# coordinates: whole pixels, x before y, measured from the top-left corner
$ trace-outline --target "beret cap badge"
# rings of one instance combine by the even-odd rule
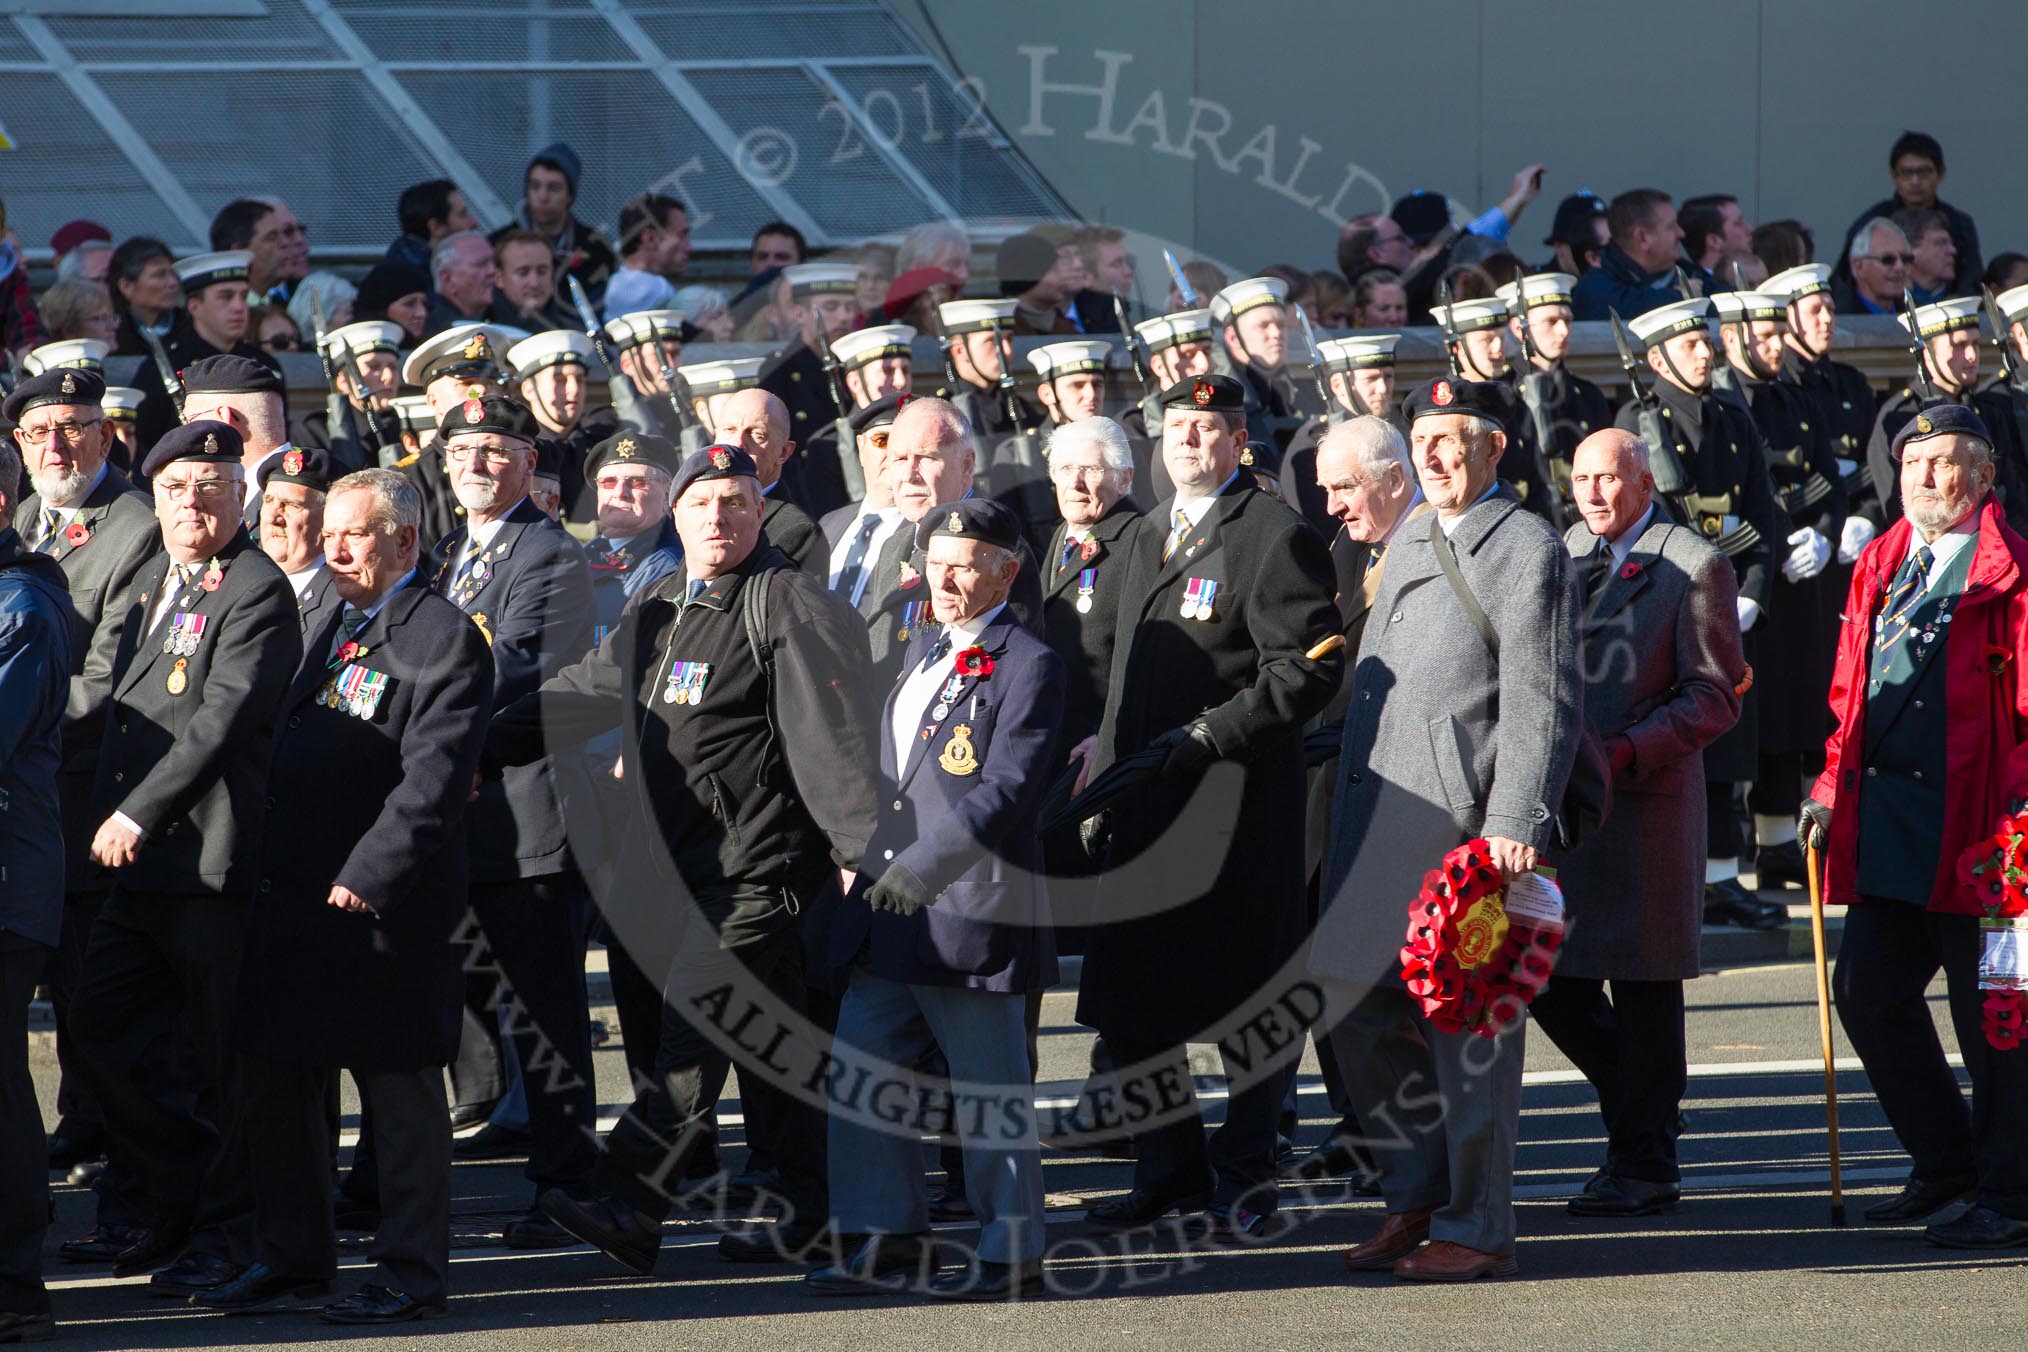
[[[303,456],[301,452],[292,450],[283,454],[282,469],[285,474],[292,475],[297,475],[301,473],[303,466]]]
[[[619,458],[625,459],[633,457],[638,451],[634,441],[630,438],[624,438],[614,447],[614,454]]]
[[[76,392],[76,382],[74,376],[66,372],[61,381],[61,391],[65,394],[72,394]]]
[[[1455,395],[1452,387],[1448,381],[1438,379],[1431,388],[1431,402],[1438,406],[1446,406],[1453,402]]]
[[[946,529],[953,534],[962,533],[964,526],[964,521],[961,513],[955,510],[949,516]]]
[[[725,470],[731,466],[732,460],[730,452],[722,448],[717,448],[711,454],[711,461],[714,467],[720,470]]]
[[[203,445],[203,452],[209,454],[216,454],[219,449],[215,433],[206,433]]]
[[[1933,424],[1926,415],[1918,415],[1916,422],[1918,433],[1928,434],[1934,430]]]
[[[1215,394],[1214,388],[1209,381],[1199,380],[1193,386],[1193,398],[1196,404],[1203,406],[1210,404]]]
[[[482,402],[475,398],[466,400],[462,407],[462,414],[467,424],[478,424],[484,419],[484,407]]]

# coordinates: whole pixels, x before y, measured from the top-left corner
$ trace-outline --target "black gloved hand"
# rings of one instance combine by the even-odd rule
[[[1799,835],[1805,848],[1820,851],[1826,848],[1832,821],[1831,809],[1812,798],[1806,798],[1801,806],[1799,814]]]
[[[1101,864],[1105,862],[1109,849],[1111,834],[1111,814],[1109,810],[1105,810],[1079,823],[1078,832],[1080,842],[1088,858]]]
[[[1168,748],[1168,754],[1160,770],[1165,774],[1185,773],[1203,768],[1219,758],[1220,753],[1207,725],[1200,721],[1160,733],[1148,743],[1151,748]]]
[[[931,903],[933,899],[928,889],[912,871],[898,864],[890,864],[882,875],[866,889],[865,898],[870,908],[877,911],[886,910],[904,917],[912,916]]]

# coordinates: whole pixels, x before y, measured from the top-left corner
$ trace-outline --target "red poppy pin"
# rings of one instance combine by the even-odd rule
[[[982,647],[973,646],[960,651],[955,658],[955,669],[960,675],[982,679],[990,676],[994,668],[994,660]]]
[[[905,590],[917,586],[921,579],[920,572],[913,567],[907,560],[903,560],[900,565],[899,587]]]
[[[1641,565],[1636,562],[1629,561],[1622,566],[1619,575],[1623,579],[1630,580],[1636,577],[1641,571]]]
[[[222,570],[214,564],[205,571],[200,580],[200,584],[203,590],[210,592],[218,589],[222,583],[223,575]]]
[[[85,524],[75,520],[67,528],[65,534],[66,541],[73,547],[81,546],[89,540],[91,532]]]
[[[349,640],[341,646],[336,655],[338,662],[350,662],[359,654],[359,647],[358,642]]]
[[[1095,557],[1098,551],[1098,545],[1094,539],[1087,538],[1080,543],[1079,549],[1080,559],[1088,561]]]
[[[2002,675],[2013,660],[2013,654],[2008,648],[1990,644],[1985,647],[1985,664],[1989,674],[1997,676]]]

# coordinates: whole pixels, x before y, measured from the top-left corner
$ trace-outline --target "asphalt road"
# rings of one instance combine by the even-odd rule
[[[1995,1259],[1932,1248],[1913,1230],[1860,1227],[1858,1210],[1897,1188],[1907,1168],[1854,1061],[1839,1075],[1850,1229],[1828,1227],[1826,1142],[1812,975],[1804,963],[1721,970],[1691,985],[1686,1201],[1676,1214],[1624,1224],[1571,1218],[1561,1205],[1599,1163],[1603,1136],[1590,1093],[1545,1037],[1531,1036],[1519,1159],[1520,1276],[1465,1288],[1430,1288],[1342,1271],[1337,1252],[1372,1233],[1381,1206],[1332,1186],[1284,1191],[1285,1232],[1262,1244],[1207,1250],[1161,1235],[1130,1241],[1090,1235],[1080,1221],[1084,1202],[1126,1186],[1125,1163],[1046,1153],[1053,1294],[1015,1307],[948,1307],[907,1297],[844,1302],[806,1297],[794,1269],[733,1267],[715,1257],[716,1221],[689,1215],[671,1220],[656,1275],[638,1280],[586,1248],[521,1255],[498,1246],[498,1226],[528,1198],[517,1164],[460,1165],[456,1172],[455,1299],[448,1319],[367,1335],[326,1328],[308,1314],[223,1318],[148,1299],[141,1283],[55,1262],[55,1240],[90,1228],[89,1195],[61,1186],[48,1263],[65,1345],[80,1347],[282,1346],[362,1335],[451,1349],[678,1346],[771,1349],[823,1345],[897,1348],[1114,1347],[1706,1348],[1982,1346],[2017,1340],[2028,1321],[2028,1249]],[[1057,991],[1044,1006],[1043,1094],[1070,1092],[1084,1071],[1090,1036],[1071,1022],[1074,995]],[[1301,1080],[1305,1146],[1323,1134],[1327,1112],[1312,1053]],[[617,1041],[598,1052],[601,1099],[610,1115],[625,1093]],[[55,1078],[46,1034],[33,1048],[47,1112]],[[738,1140],[738,1105],[727,1103],[726,1140]]]

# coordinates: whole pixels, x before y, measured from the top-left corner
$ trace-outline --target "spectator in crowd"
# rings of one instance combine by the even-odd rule
[[[544,237],[530,231],[515,229],[497,235],[492,243],[496,290],[487,312],[493,320],[535,333],[554,328],[581,329],[581,325],[565,307],[556,290],[553,256]],[[608,284],[609,305],[614,283]],[[624,270],[614,274],[615,281],[624,274]]]
[[[1833,279],[1838,312],[1856,314],[1894,314],[1901,306],[1914,254],[1903,231],[1885,216],[1868,222],[1850,238],[1843,276]]]
[[[2028,255],[2007,251],[1996,255],[1988,264],[1981,278],[1981,287],[1993,290],[1996,295],[2028,283]]]
[[[1537,164],[1525,166],[1515,174],[1508,196],[1461,227],[1455,225],[1453,204],[1440,193],[1417,190],[1395,201],[1388,215],[1405,233],[1415,253],[1405,266],[1399,266],[1412,314],[1425,314],[1434,300],[1436,283],[1452,260],[1452,250],[1464,237],[1479,236],[1504,246],[1512,228],[1531,201],[1539,194],[1545,166]]]
[[[787,222],[776,220],[765,223],[756,230],[752,240],[749,258],[749,273],[756,277],[771,269],[777,269],[806,261],[808,254],[807,242],[801,231]]]
[[[12,231],[7,229],[4,202],[0,202],[0,346],[8,352],[18,354],[42,344],[47,338],[28,284],[26,264]]]
[[[431,301],[431,279],[428,270],[399,262],[383,261],[365,274],[360,283],[354,306],[354,320],[386,319],[401,325],[406,335],[405,346],[411,346],[425,337]]]
[[[630,200],[621,209],[618,219],[620,266],[608,283],[603,313],[611,318],[639,311],[670,308],[675,292],[675,280],[681,276],[692,254],[690,218],[687,207],[678,199],[657,193],[645,193]],[[503,280],[510,270],[503,256],[501,263]]]
[[[949,274],[954,280],[954,289],[946,300],[962,295],[970,276],[971,241],[962,226],[951,221],[927,221],[913,228],[904,236],[898,248],[894,264],[896,278],[917,269],[934,268]]]
[[[1106,294],[1117,294],[1127,301],[1134,300],[1136,291],[1136,276],[1133,255],[1126,246],[1124,232],[1114,226],[1088,225],[1077,231],[1073,238],[1079,250],[1093,289]]]
[[[1405,231],[1389,216],[1371,213],[1351,218],[1341,229],[1337,251],[1339,272],[1355,283],[1371,270],[1386,269],[1398,278],[1412,266],[1415,260],[1415,251]]]
[[[922,267],[903,271],[890,285],[881,308],[881,314],[886,322],[904,322],[915,328],[918,334],[931,334],[936,331],[938,306],[957,297],[959,285],[954,275],[932,267]]]
[[[1012,336],[1055,335],[1075,335],[1078,331],[1062,309],[1075,292],[1068,283],[1067,270],[1054,244],[1040,233],[1030,232],[1012,236],[1000,245],[995,268],[1000,295],[1017,301]]]
[[[321,303],[326,333],[344,326],[354,320],[358,290],[351,282],[333,272],[319,270],[304,277],[285,308],[300,335],[315,335],[317,319],[316,306]]]
[[[1381,329],[1398,328],[1408,323],[1407,295],[1398,274],[1388,268],[1375,268],[1361,275],[1352,288],[1351,311],[1351,327],[1358,329]]]
[[[257,305],[263,298],[285,305],[310,269],[307,229],[280,198],[237,198],[220,210],[209,228],[212,250],[248,250],[253,256],[248,275],[249,296]]]
[[[473,231],[444,237],[432,251],[432,272],[435,282],[435,296],[430,305],[424,334],[433,335],[460,324],[486,321],[500,275],[494,253],[485,236]]]
[[[40,312],[50,340],[94,339],[112,346],[118,341],[119,321],[109,294],[104,284],[78,276],[59,280],[42,295]]]
[[[1847,258],[1851,258],[1850,246],[1862,227],[1904,208],[1939,210],[1945,217],[1956,251],[1956,268],[1946,292],[1951,295],[1973,295],[1983,264],[1976,224],[1969,214],[1941,200],[1938,193],[1945,176],[1944,154],[1938,140],[1924,132],[1905,131],[1892,145],[1888,159],[1894,194],[1862,211],[1846,234]]]
[[[576,276],[596,305],[601,302],[608,279],[619,263],[610,245],[596,232],[573,214],[582,178],[581,160],[568,143],[556,142],[535,153],[524,171],[523,200],[510,226],[494,233],[494,239],[514,227],[532,230],[550,243],[558,277]]]
[[[1714,270],[1719,284],[1714,288],[1720,290],[1750,290],[1758,287],[1770,274],[1767,264],[1756,254],[1748,250],[1732,250],[1728,249],[1716,261]]]
[[[1352,288],[1339,273],[1326,269],[1311,273],[1312,298],[1307,310],[1314,324],[1324,329],[1342,329],[1352,327]]]
[[[860,245],[851,255],[857,270],[857,291],[858,321],[861,326],[881,322],[882,306],[888,289],[894,279],[898,251],[894,246],[874,241]]]
[[[111,254],[108,276],[118,320],[118,339],[114,350],[117,355],[146,355],[150,351],[143,337],[143,329],[167,345],[189,322],[183,307],[183,292],[174,267],[173,254],[161,240],[148,236],[135,236],[121,243]]]
[[[264,351],[276,354],[293,353],[305,350],[302,334],[288,308],[277,303],[250,308],[246,330],[247,340]]]
[[[401,233],[386,251],[385,260],[427,270],[431,251],[440,240],[449,235],[476,229],[477,223],[462,194],[449,179],[434,179],[405,188],[397,201],[397,214]]]
[[[1722,193],[1685,199],[1679,214],[1679,222],[1683,232],[1682,253],[1694,279],[1704,283],[1704,295],[1716,290],[1735,290],[1731,275],[1720,267],[1721,257],[1728,252],[1752,252],[1752,231],[1735,197]]]
[[[698,284],[677,288],[669,306],[682,311],[693,325],[705,335],[702,341],[714,343],[730,342],[733,334],[734,321],[724,292],[717,288]]]
[[[1615,311],[1624,321],[1685,297],[1678,288],[1675,270],[1684,236],[1670,196],[1652,188],[1637,188],[1614,197],[1607,212],[1610,238],[1598,264],[1580,277],[1573,290],[1574,317],[1580,321],[1604,320]]]
[[[1932,208],[1904,208],[1892,214],[1891,219],[1910,243],[1909,287],[1918,303],[1928,303],[1955,294],[1953,287],[1956,277],[1956,246],[1945,214]]]
[[[95,221],[73,220],[58,228],[51,238],[52,262],[59,279],[77,277],[102,282],[106,279],[112,248],[112,234],[107,228]]]
[[[1763,224],[1755,228],[1752,235],[1752,250],[1763,262],[1771,275],[1813,262],[1815,257],[1814,234],[1800,222],[1792,219],[1783,219]]]
[[[1565,198],[1558,205],[1550,234],[1542,243],[1553,250],[1552,259],[1543,269],[1578,276],[1596,266],[1609,240],[1609,210],[1605,201],[1586,189]]]

